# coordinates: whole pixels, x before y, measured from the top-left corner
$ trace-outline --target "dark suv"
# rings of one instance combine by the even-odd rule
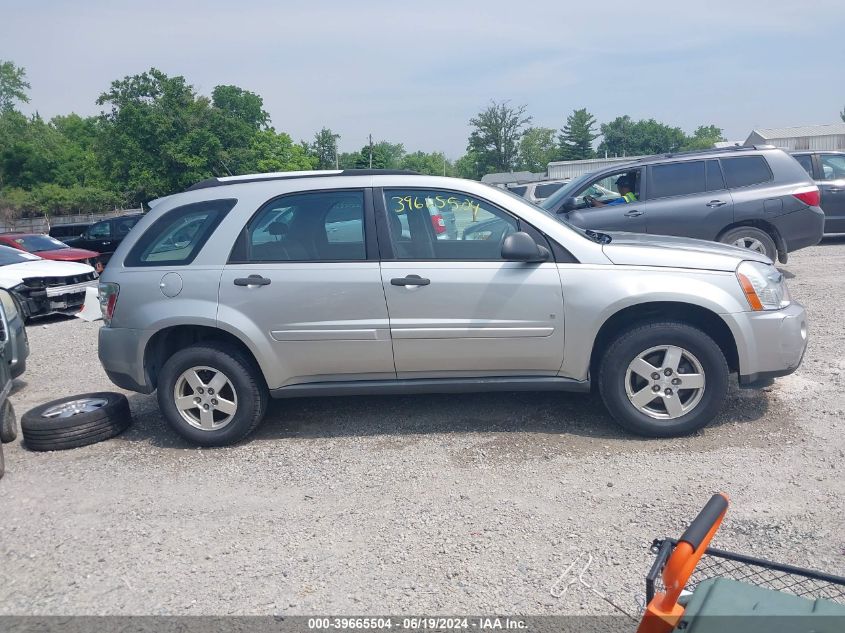
[[[804,151],[791,153],[819,186],[821,198],[821,203],[825,216],[824,234],[845,233],[845,152],[823,151],[814,152]]]
[[[819,188],[791,155],[771,145],[660,155],[590,173],[572,181],[540,204],[547,211],[561,215],[580,228],[682,236],[722,242],[751,249],[785,263],[789,252],[818,243],[823,238],[824,214],[821,209]],[[633,194],[626,203],[617,192],[617,181],[630,186]]]
[[[100,253],[100,261],[105,264],[120,243],[138,221],[144,216],[140,213],[134,213],[99,221],[89,226],[79,237],[63,239],[67,245],[77,248],[92,250]]]

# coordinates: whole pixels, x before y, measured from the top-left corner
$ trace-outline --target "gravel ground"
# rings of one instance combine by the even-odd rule
[[[54,453],[32,453],[17,443],[5,446],[8,472],[0,484],[0,614],[447,614],[460,613],[613,614],[611,603],[576,583],[560,598],[557,577],[583,552],[580,565],[593,557],[583,579],[624,610],[635,614],[644,593],[643,577],[653,559],[647,547],[655,536],[677,535],[714,491],[730,492],[734,503],[716,540],[716,546],[845,575],[845,479],[842,466],[845,459],[845,333],[843,329],[845,238],[795,253],[784,268],[793,296],[808,307],[811,331],[810,346],[800,371],[764,391],[734,391],[718,422],[693,437],[664,441],[636,439],[618,431],[595,397],[570,394],[518,394],[312,399],[274,403],[264,424],[250,441],[231,449],[190,449],[165,426],[152,396],[129,395],[135,425],[121,437],[86,448]],[[19,415],[39,403],[76,392],[113,389],[96,360],[97,323],[55,320],[30,326],[31,364],[12,397]]]

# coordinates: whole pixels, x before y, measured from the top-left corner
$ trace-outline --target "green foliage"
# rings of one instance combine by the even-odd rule
[[[478,162],[478,173],[510,172],[517,167],[519,159],[519,147],[526,125],[530,124],[533,117],[526,115],[527,106],[510,107],[508,101],[498,103],[492,100],[490,105],[476,116],[470,119],[470,124],[473,128],[469,137],[467,151],[474,153]]]
[[[531,127],[526,130],[520,142],[519,153],[519,168],[525,170],[533,172],[545,172],[549,162],[559,159],[560,151],[555,136],[556,132],[553,128],[539,127]]]
[[[13,110],[16,102],[28,103],[29,99],[26,91],[31,88],[30,84],[25,80],[26,74],[25,69],[14,65],[11,61],[0,60],[0,112],[5,112]]]
[[[715,143],[725,141],[722,129],[714,125],[702,125],[697,128],[692,136],[687,137],[682,149],[687,151],[692,150],[709,149],[713,147]]]
[[[252,154],[255,160],[254,167],[250,172],[268,172],[310,170],[316,167],[316,158],[310,154],[301,144],[295,144],[287,133],[277,133],[270,128],[257,133],[253,139]]]
[[[320,131],[315,134],[314,141],[310,146],[310,151],[316,158],[316,168],[322,170],[335,168],[336,164],[336,158],[339,161],[337,154],[337,145],[340,135],[336,134],[329,128],[323,127]]]
[[[403,143],[393,144],[386,141],[382,141],[372,145],[372,169],[400,169],[401,160],[405,154]],[[370,148],[369,144],[363,147],[354,159],[354,163],[351,168],[362,169],[370,169]]]
[[[454,172],[457,177],[466,179],[479,180],[482,176],[479,158],[475,152],[470,151],[454,162]]]
[[[568,117],[559,137],[560,147],[560,155],[562,160],[581,160],[595,158],[595,153],[591,144],[598,136],[595,129],[596,123],[595,117],[588,112],[586,108],[574,110]]]
[[[652,119],[636,121],[632,121],[629,116],[625,115],[601,126],[601,132],[604,138],[598,149],[599,155],[620,156],[627,156],[657,154],[677,151],[683,148],[688,138],[679,127],[672,127]]]
[[[454,175],[454,169],[452,164],[443,153],[439,152],[428,153],[421,151],[406,154],[402,159],[400,163],[400,169],[412,170],[424,174],[431,175],[450,176]]]

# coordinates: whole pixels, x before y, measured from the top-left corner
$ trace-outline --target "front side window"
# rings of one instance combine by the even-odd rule
[[[109,221],[101,222],[95,224],[88,229],[88,237],[91,239],[107,239],[111,237],[111,227]]]
[[[364,191],[319,191],[282,196],[264,205],[250,222],[246,229],[244,253],[233,254],[233,259],[251,262],[326,261],[354,261],[367,259],[364,234]]]
[[[624,203],[623,196],[619,191],[620,185],[625,192],[630,192],[629,199],[634,200],[640,200],[640,191],[641,169],[632,169],[613,172],[589,183],[575,192],[575,209],[587,208],[593,206],[604,206],[610,204]],[[556,196],[551,196],[548,200]]]
[[[126,259],[126,266],[159,266],[184,265],[192,262],[225,215],[237,203],[233,198],[195,203],[172,209],[157,219],[144,233],[133,247]]]
[[[706,192],[705,161],[698,160],[673,163],[652,165],[651,170],[651,182],[648,194],[650,199],[689,195]]]
[[[820,157],[822,172],[822,180],[836,180],[845,179],[845,156],[833,154],[822,154]]]
[[[749,186],[770,181],[773,177],[766,161],[762,156],[748,156],[750,157],[726,158],[720,159],[727,184],[729,188],[737,188]]]
[[[483,200],[461,192],[419,189],[385,190],[385,202],[388,218],[390,237],[396,259],[432,260],[430,259],[496,261],[501,260],[501,245],[507,235],[519,230],[517,221],[504,211]]]

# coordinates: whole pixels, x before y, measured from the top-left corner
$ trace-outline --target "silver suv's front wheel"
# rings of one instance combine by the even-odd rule
[[[608,410],[623,427],[638,434],[656,437],[666,437],[690,433],[708,424],[720,410],[726,396],[729,370],[721,349],[715,341],[699,329],[680,322],[657,322],[640,324],[620,333],[607,347],[601,360],[599,371],[599,390]]]
[[[240,350],[230,344],[209,342],[192,346],[177,352],[166,361],[159,374],[157,388],[160,409],[174,430],[192,443],[203,446],[220,446],[232,444],[247,436],[263,418],[267,406],[268,394],[262,377],[250,358]]]

